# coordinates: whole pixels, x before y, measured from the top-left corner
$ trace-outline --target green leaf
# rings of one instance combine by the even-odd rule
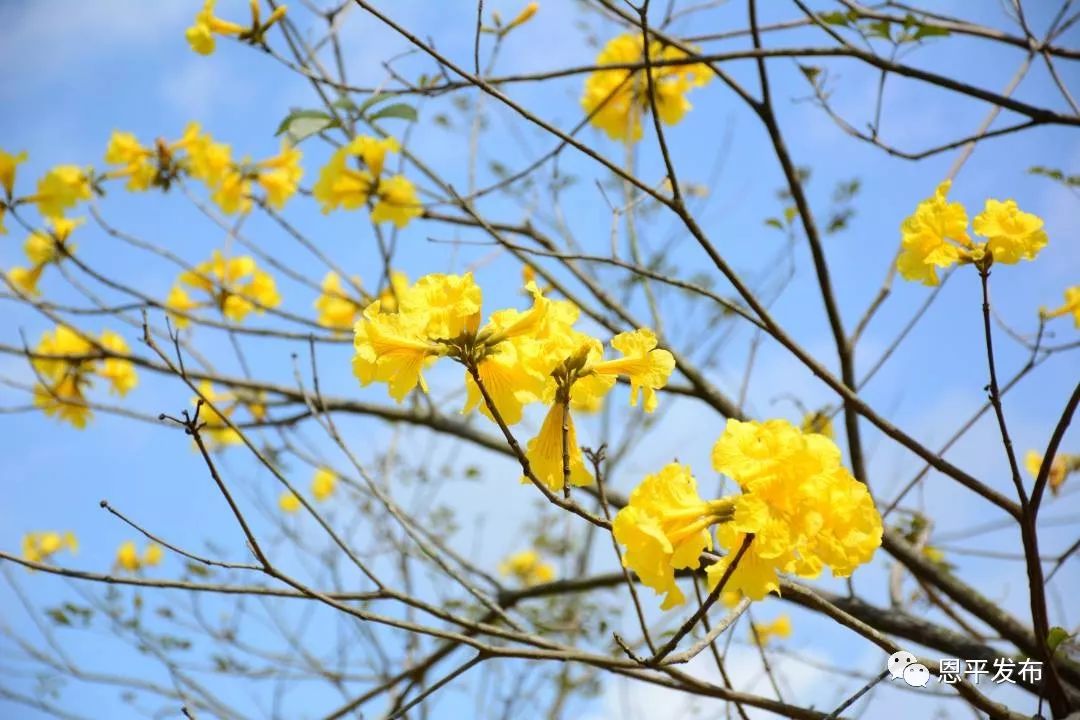
[[[822,13],[818,15],[819,19],[826,24],[842,26],[849,26],[849,20],[848,13],[837,11],[832,12]]]
[[[1051,654],[1055,653],[1058,647],[1071,636],[1063,627],[1055,626],[1049,630],[1047,638],[1047,645]]]
[[[403,103],[394,103],[381,108],[366,119],[373,121],[381,119],[394,118],[403,119],[414,123],[418,117],[417,111],[410,105]]]
[[[918,25],[917,29],[912,36],[916,40],[920,40],[929,37],[942,37],[951,35],[951,32],[945,28],[922,25]]]
[[[790,206],[784,209],[784,218],[786,223],[790,224],[794,219],[798,213],[797,206]]]
[[[800,65],[798,67],[810,83],[816,85],[816,80],[822,71],[821,67],[813,66]]]
[[[764,221],[765,225],[775,228],[782,231],[784,227],[782,222],[776,218],[769,218]]]
[[[890,23],[886,20],[882,20],[880,21],[870,22],[865,27],[866,34],[872,37],[877,37],[888,40],[891,40],[891,30]]]
[[[352,99],[346,96],[342,96],[332,103],[333,107],[348,111],[358,111],[358,106],[353,101]]]
[[[294,110],[287,115],[280,124],[276,132],[275,137],[286,132],[293,143],[298,143],[307,137],[327,129],[340,126],[338,121],[323,111],[315,110]]]

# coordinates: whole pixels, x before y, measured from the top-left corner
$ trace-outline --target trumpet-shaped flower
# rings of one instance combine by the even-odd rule
[[[603,376],[623,375],[629,379],[631,386],[631,405],[636,407],[639,397],[643,398],[643,407],[646,413],[652,413],[657,405],[656,390],[665,386],[675,364],[674,358],[669,351],[657,348],[657,339],[654,333],[647,329],[640,329],[633,332],[622,333],[611,339],[611,345],[622,353],[624,357],[616,360],[601,361],[587,366],[593,373]]]
[[[574,423],[569,411],[563,403],[556,403],[550,407],[537,436],[529,441],[526,450],[526,455],[532,471],[536,478],[554,492],[562,489],[564,484],[563,422],[565,414],[569,475],[569,483],[574,486],[583,486],[591,484],[593,480],[592,474],[585,467],[583,455],[578,444]],[[522,482],[529,483],[529,478],[523,475]]]
[[[13,154],[0,149],[0,187],[3,191],[4,196],[0,201],[0,235],[5,235],[7,231],[4,225],[4,217],[8,206],[7,201],[13,194],[17,166],[27,160],[27,152]]]
[[[709,526],[730,518],[732,505],[730,500],[705,501],[699,496],[695,480],[687,466],[672,463],[657,473],[646,477],[631,494],[628,505],[618,512],[613,522],[613,537],[627,549],[623,556],[623,565],[636,573],[646,585],[665,597],[661,607],[666,610],[683,603],[685,599],[675,581],[675,570],[700,567],[700,553],[713,547]]]
[[[34,197],[39,211],[43,216],[51,218],[62,218],[66,210],[75,206],[78,202],[88,200],[93,196],[88,171],[73,165],[60,165],[51,169],[39,180],[36,193]]]
[[[636,142],[642,138],[642,118],[652,110],[653,99],[661,121],[669,125],[677,124],[692,107],[686,96],[689,91],[708,82],[712,73],[706,65],[699,63],[674,64],[689,57],[683,50],[653,40],[649,46],[649,62],[662,64],[651,68],[651,100],[649,79],[643,69],[619,68],[597,70],[587,77],[581,102],[593,125],[603,130],[610,138]],[[641,65],[645,63],[644,42],[639,33],[617,36],[608,42],[597,57],[596,65]]]
[[[426,334],[427,318],[421,314],[381,313],[378,301],[365,310],[363,319],[356,324],[354,340],[355,352],[352,363],[354,374],[364,387],[374,381],[387,382],[392,397],[399,402],[418,385],[425,391],[427,387],[421,373],[424,368],[443,352],[443,348],[428,340]]]
[[[914,213],[903,221],[901,228],[901,252],[897,261],[897,267],[902,277],[931,286],[939,284],[936,268],[945,268],[957,263],[973,245],[967,233],[968,218],[964,206],[958,202],[948,202],[946,198],[952,182],[947,180],[937,187],[934,196],[921,202]]]
[[[541,560],[539,553],[531,549],[512,554],[499,564],[499,571],[501,575],[514,578],[521,586],[528,587],[553,581],[555,577],[555,571],[552,565]]]
[[[257,182],[265,190],[268,204],[279,210],[283,208],[288,199],[296,193],[299,182],[303,175],[303,169],[300,164],[302,152],[287,142],[283,142],[279,154],[257,164]]]
[[[1073,319],[1075,327],[1080,329],[1080,285],[1067,288],[1064,292],[1064,304],[1053,310],[1040,309],[1040,314],[1045,319],[1050,319],[1066,315],[1071,315]]]
[[[114,131],[111,137],[106,151],[105,163],[123,166],[107,173],[106,177],[128,177],[127,190],[135,192],[148,190],[156,179],[158,174],[158,169],[154,162],[155,152],[143,146],[131,132]]]
[[[117,395],[124,396],[138,384],[138,378],[132,362],[123,358],[113,357],[107,357],[96,374],[110,381],[110,391]],[[100,340],[102,347],[111,352],[122,355],[130,355],[130,350],[124,338],[115,332],[107,330],[102,333]]]
[[[214,14],[216,0],[205,0],[203,6],[196,15],[193,25],[185,31],[185,37],[193,51],[203,55],[209,55],[215,50],[216,42],[215,35],[238,36],[245,31],[244,26],[218,18]]]
[[[1014,200],[999,201],[988,198],[984,211],[973,219],[972,226],[975,233],[987,239],[987,250],[991,252],[995,263],[1015,264],[1022,259],[1033,260],[1049,240],[1043,226],[1043,220],[1034,214],[1021,211]]]

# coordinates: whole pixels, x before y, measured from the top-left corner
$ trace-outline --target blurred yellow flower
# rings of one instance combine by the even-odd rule
[[[313,196],[321,203],[323,214],[338,208],[353,210],[371,204],[371,221],[377,223],[389,221],[400,227],[406,226],[410,220],[423,213],[414,185],[402,175],[383,176],[386,154],[400,151],[399,143],[392,137],[379,139],[369,136],[358,136],[349,143],[335,151],[327,165],[320,172],[320,176],[313,189]],[[363,169],[350,166],[357,157],[363,162]]]
[[[231,422],[237,422],[234,418],[235,412],[243,407],[254,421],[261,421],[265,415],[265,406],[261,393],[256,393],[239,388],[232,391],[218,392],[210,381],[205,380],[200,382],[198,391],[205,400],[200,409],[199,419],[204,425],[201,433],[209,440],[208,447],[213,450],[230,445],[240,444],[242,440],[238,433],[227,425],[226,418]],[[201,396],[191,398],[193,406],[197,404]]]
[[[312,494],[317,501],[324,501],[332,495],[336,487],[337,478],[332,471],[324,467],[319,467],[315,473],[311,483]]]
[[[279,507],[283,512],[291,514],[296,513],[301,506],[299,498],[294,494],[288,491],[284,491],[279,497],[278,502]]]
[[[1048,475],[1048,486],[1054,496],[1058,495],[1068,475],[1074,472],[1080,471],[1080,454],[1073,454],[1057,452],[1051,464]],[[1025,467],[1033,478],[1037,478],[1041,468],[1044,458],[1042,454],[1035,450],[1030,450],[1025,454],[1024,463]]]
[[[4,225],[4,217],[8,207],[7,200],[13,196],[16,171],[17,166],[27,159],[26,151],[16,154],[12,154],[0,149],[0,186],[3,190],[4,197],[0,199],[0,235],[5,235],[7,231]]]
[[[315,300],[314,305],[317,312],[317,322],[321,325],[335,330],[344,331],[352,328],[362,309],[360,303],[352,299],[343,288],[341,277],[336,272],[330,271],[324,277],[321,284],[322,294]],[[359,285],[359,280],[354,277],[354,282]]]
[[[751,623],[751,640],[762,646],[766,645],[773,639],[787,638],[791,636],[792,629],[789,615],[783,614],[776,618],[773,622],[766,624]]]
[[[224,317],[235,322],[242,322],[252,312],[263,313],[265,309],[277,307],[281,302],[273,277],[259,268],[250,256],[227,258],[218,250],[214,250],[210,259],[181,274],[165,302],[166,307],[179,313],[189,313],[193,309],[207,307],[217,308]],[[206,298],[202,300],[193,300],[183,285],[206,294]],[[178,326],[183,327],[188,324],[187,317],[174,313],[170,314]]]
[[[158,168],[154,162],[155,152],[143,146],[131,132],[113,131],[105,155],[105,163],[122,166],[121,168],[109,171],[105,176],[111,178],[128,177],[127,190],[135,192],[148,190],[157,178]]]
[[[60,165],[51,169],[39,181],[34,199],[41,214],[49,218],[62,218],[66,210],[75,206],[78,202],[88,200],[92,197],[92,193],[88,171],[73,165]]]
[[[653,109],[649,94],[649,80],[643,69],[620,68],[593,71],[586,80],[581,102],[593,125],[605,131],[610,138],[635,142],[643,136],[642,118]],[[677,124],[692,107],[686,96],[689,91],[708,82],[712,74],[708,66],[700,63],[673,64],[688,57],[686,52],[653,40],[649,46],[649,62],[662,64],[651,69],[652,92],[659,118],[667,125]],[[619,35],[608,42],[597,57],[596,65],[642,65],[645,61],[643,38],[639,33]]]
[[[1076,328],[1080,329],[1080,285],[1068,287],[1064,292],[1064,304],[1053,310],[1040,309],[1040,314],[1045,319],[1050,319],[1071,314]]]
[[[192,50],[203,55],[210,55],[216,47],[215,35],[222,35],[237,36],[244,32],[245,28],[237,23],[223,20],[214,15],[216,0],[204,0],[203,6],[197,14],[193,25],[186,30],[185,36]]]
[[[121,544],[117,551],[116,560],[116,568],[131,573],[136,573],[146,567],[159,565],[163,557],[163,551],[160,546],[152,542],[148,543],[140,558],[135,542],[129,540]]]
[[[552,565],[541,560],[539,554],[534,550],[526,550],[509,555],[499,566],[499,573],[504,576],[513,577],[521,586],[526,587],[553,581],[555,577],[555,571]]]
[[[66,549],[73,553],[78,552],[78,542],[73,532],[41,531],[25,533],[22,539],[22,557],[30,562],[43,563],[56,553]]]
[[[832,419],[827,412],[823,410],[806,412],[801,423],[800,430],[804,433],[818,433],[830,439],[835,439],[835,431]]]

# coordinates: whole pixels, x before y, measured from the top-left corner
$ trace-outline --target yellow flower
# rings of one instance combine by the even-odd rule
[[[163,550],[158,544],[150,542],[145,548],[142,561],[145,566],[156,566],[160,564],[163,558]]]
[[[835,432],[833,422],[828,413],[823,410],[808,412],[803,417],[800,429],[803,433],[818,433],[830,439],[835,439]]]
[[[535,15],[539,8],[539,2],[529,2],[519,13],[516,17],[509,22],[501,31],[504,33],[529,21]]]
[[[508,425],[514,425],[522,419],[524,405],[539,401],[544,385],[543,377],[539,377],[524,364],[515,345],[507,341],[497,345],[493,351],[476,364],[481,380],[502,420]],[[478,407],[480,412],[491,420],[495,420],[476,383],[470,374],[466,372],[466,403],[462,410],[463,415]]]
[[[284,491],[279,497],[278,502],[279,508],[284,512],[291,514],[297,512],[301,506],[299,498],[294,494],[288,491]]]
[[[564,484],[563,439],[562,427],[563,425],[564,405],[559,402],[550,407],[537,436],[528,442],[526,453],[532,471],[536,478],[554,492],[562,489]],[[567,410],[566,419],[568,428],[567,439],[570,472],[569,477],[570,485],[583,486],[591,484],[593,480],[591,473],[586,469],[582,453],[577,441],[576,432],[572,417]],[[523,476],[522,483],[528,483],[529,479]]]
[[[618,334],[611,341],[612,346],[624,355],[622,359],[599,362],[586,367],[594,373],[607,376],[623,375],[629,378],[631,385],[631,405],[636,407],[639,395],[643,398],[643,407],[646,413],[652,413],[657,405],[656,389],[664,387],[675,365],[674,357],[669,351],[656,348],[657,339],[654,333],[647,329],[640,329],[636,331]]]
[[[303,170],[300,164],[302,153],[284,140],[278,155],[258,163],[257,168],[257,181],[266,193],[268,203],[280,211],[288,200],[296,193],[299,182],[303,175]]]
[[[148,566],[156,566],[161,562],[163,555],[163,549],[155,543],[148,543],[141,558],[138,552],[135,542],[129,540],[121,544],[117,551],[116,560],[116,568],[131,573],[136,573]]]
[[[708,527],[731,517],[732,503],[726,500],[707,502],[699,497],[695,480],[687,466],[672,463],[662,468],[660,472],[646,477],[631,493],[628,504],[618,512],[613,522],[613,537],[627,549],[623,556],[623,565],[636,573],[646,585],[665,597],[661,607],[666,610],[683,603],[685,599],[675,581],[675,569],[699,568],[701,552],[714,547]]]
[[[605,131],[610,138],[635,142],[642,137],[642,118],[651,110],[652,104],[649,97],[649,80],[643,70],[622,69],[596,70],[586,79],[582,104],[593,125]],[[655,102],[660,119],[667,125],[677,124],[692,106],[686,98],[688,91],[709,82],[711,70],[701,62],[679,65],[663,65],[652,68],[651,75]],[[617,36],[608,42],[597,57],[596,65],[614,65],[643,64],[645,60],[643,39],[639,33]],[[677,61],[688,57],[687,53],[654,40],[649,46],[649,58],[651,62]]]
[[[211,198],[225,214],[245,214],[251,211],[252,203],[250,196],[251,188],[250,180],[238,171],[231,169],[221,177],[220,182],[215,189]]]
[[[509,555],[499,566],[499,573],[504,576],[512,577],[524,587],[528,587],[553,581],[555,577],[555,570],[551,564],[541,561],[539,554],[534,550],[526,550]]]
[[[245,31],[244,26],[217,18],[214,14],[214,7],[217,0],[205,0],[202,8],[197,14],[193,25],[186,30],[185,36],[193,51],[203,55],[209,55],[214,51],[216,43],[214,35],[239,35]]]
[[[751,639],[761,646],[766,646],[773,638],[786,638],[790,637],[792,631],[790,618],[787,614],[782,614],[775,619],[772,623],[761,625],[763,624],[751,623]]]
[[[8,206],[6,200],[12,196],[14,191],[14,184],[17,166],[27,159],[26,151],[16,154],[12,154],[0,149],[0,187],[4,192],[4,198],[0,200],[0,235],[5,235],[7,231],[4,225],[4,217]]]
[[[210,135],[201,131],[197,123],[191,123],[186,130],[184,137],[176,146],[187,150],[186,168],[191,176],[205,183],[212,188],[218,186],[233,167],[231,148],[228,144],[215,142]]]
[[[1080,471],[1080,454],[1072,454],[1057,452],[1051,464],[1048,476],[1048,484],[1051,491],[1055,496],[1059,493],[1068,475],[1074,472]],[[1043,455],[1035,450],[1030,450],[1026,453],[1024,461],[1025,467],[1033,478],[1037,478],[1043,462]]]
[[[179,285],[174,285],[170,290],[164,304],[167,310],[175,311],[168,314],[177,327],[184,328],[189,324],[189,320],[185,315],[202,306],[196,301]]]
[[[320,325],[337,330],[346,330],[352,327],[361,311],[361,307],[359,303],[351,299],[342,288],[341,278],[336,272],[330,271],[325,275],[321,284],[322,294],[314,301],[314,306],[317,311],[317,321]]]
[[[421,216],[423,212],[414,185],[402,175],[396,175],[378,181],[375,194],[377,199],[370,215],[372,222],[378,223],[387,221],[392,222],[399,228],[404,228],[413,218]]]
[[[35,200],[40,213],[48,218],[61,218],[66,210],[73,207],[80,201],[90,200],[92,193],[88,172],[74,165],[60,165],[53,168],[38,182]]]
[[[441,348],[428,340],[425,332],[427,318],[419,314],[381,313],[378,300],[365,310],[362,318],[355,326],[354,346],[355,352],[352,363],[354,374],[364,387],[373,381],[388,382],[390,395],[400,403],[408,393],[418,385],[426,392],[427,386],[420,372],[442,352]]]
[[[139,383],[132,361],[118,358],[107,358],[96,373],[111,383],[110,391],[123,397]],[[130,350],[124,338],[113,331],[105,330],[100,337],[100,344],[106,349],[119,354],[129,354]]]
[[[1015,264],[1022,259],[1033,260],[1048,242],[1048,238],[1043,226],[1043,220],[1036,215],[1021,211],[1013,199],[1002,202],[989,198],[985,204],[985,210],[973,219],[972,226],[975,233],[987,238],[987,249],[991,252],[995,263]]]
[[[1075,326],[1080,330],[1080,285],[1067,288],[1064,292],[1065,303],[1059,308],[1052,310],[1041,309],[1040,314],[1045,319],[1050,319],[1066,315],[1071,314],[1073,318]]]
[[[157,168],[153,161],[155,153],[150,149],[142,146],[131,132],[114,131],[111,137],[106,151],[105,163],[124,166],[109,172],[107,177],[128,177],[126,188],[130,191],[145,191],[152,185],[157,175]]]
[[[73,532],[39,531],[25,533],[22,539],[22,554],[23,558],[32,562],[41,563],[46,561],[53,555],[62,550],[67,549],[74,554],[78,549],[78,542]]]
[[[936,268],[945,268],[957,263],[971,247],[972,243],[967,233],[967,213],[962,203],[948,203],[946,197],[952,183],[947,179],[937,187],[934,196],[921,202],[914,213],[903,221],[901,226],[902,244],[896,267],[903,278],[930,286],[939,284]]]
[[[85,389],[91,385],[91,377],[97,367],[96,360],[84,357],[94,353],[93,345],[86,338],[67,326],[59,325],[51,332],[45,331],[34,353],[46,356],[61,356],[53,358],[35,358],[32,362],[40,377],[33,390],[34,404],[43,410],[47,416],[55,416],[79,429],[84,428],[92,415],[84,394]],[[62,356],[72,356],[68,360]]]
[[[848,577],[858,565],[868,562],[881,541],[883,523],[867,490],[840,462],[840,452],[833,441],[821,434],[804,433],[785,420],[771,420],[764,423],[728,420],[725,431],[713,449],[713,468],[735,479],[744,493],[734,499],[734,518],[717,530],[717,541],[730,552],[722,561],[707,569],[711,583],[716,583],[748,533],[755,537],[724,589],[739,590],[756,601],[779,588],[776,572],[792,572],[803,577],[816,577],[825,565],[831,566],[834,577]]]
[[[335,490],[337,479],[333,472],[326,468],[320,467],[316,471],[312,481],[312,493],[315,499],[320,502],[325,500],[331,496]]]
[[[320,176],[313,189],[313,196],[321,203],[324,214],[338,208],[357,209],[367,204],[372,203],[371,220],[376,223],[389,221],[402,228],[413,218],[423,213],[414,185],[402,175],[383,177],[386,155],[400,150],[397,140],[391,137],[380,139],[368,136],[359,136],[335,152],[326,166],[321,169]],[[353,157],[362,160],[365,169],[350,167],[350,161]]]
[[[0,149],[0,188],[3,188],[5,196],[11,196],[14,191],[14,184],[17,166],[27,160],[27,153],[24,151],[17,154],[12,154]]]
[[[24,293],[30,296],[35,296],[39,294],[38,284],[45,265],[38,265],[28,268],[18,266],[11,268],[7,274],[10,281]]]
[[[277,307],[281,302],[273,277],[257,267],[254,259],[249,256],[225,258],[220,251],[214,250],[210,260],[201,263],[192,270],[182,273],[165,303],[168,308],[184,312],[203,307],[215,307],[228,319],[240,323],[252,312],[262,313],[265,309]],[[193,300],[182,284],[206,294],[206,300]],[[176,317],[178,324],[184,326],[184,318]]]

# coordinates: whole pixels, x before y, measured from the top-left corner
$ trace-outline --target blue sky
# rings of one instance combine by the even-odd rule
[[[54,163],[100,164],[111,130],[130,130],[143,139],[178,136],[188,120],[197,120],[241,155],[269,156],[278,148],[272,132],[291,107],[315,107],[310,85],[253,50],[224,42],[210,59],[190,53],[182,35],[199,2],[0,2],[0,65],[10,69],[0,87],[0,148],[31,153],[19,174],[20,193]],[[0,504],[0,546],[15,551],[23,531],[72,528],[83,540],[74,567],[105,571],[118,544],[133,533],[97,506],[102,497],[180,546],[201,549],[212,543],[231,559],[244,559],[242,540],[187,440],[177,430],[100,414],[82,433],[35,414],[0,415],[5,503]],[[849,229],[825,241],[844,324],[850,328],[878,290],[898,242],[898,224],[949,170],[953,153],[910,164],[850,139],[805,98],[809,91],[793,62],[771,62],[776,107],[795,162],[812,168],[809,199],[823,216],[836,183],[858,177],[863,185]],[[783,181],[761,128],[739,99],[715,81],[692,94],[693,110],[668,137],[681,177],[710,189],[694,209],[699,222],[731,264],[748,279],[768,274],[786,239],[762,223],[782,210],[774,192]],[[1025,334],[1034,331],[1037,308],[1059,304],[1062,290],[1080,276],[1076,196],[1026,169],[1039,164],[1075,172],[1080,162],[1080,135],[1060,127],[990,141],[977,149],[958,177],[951,195],[976,213],[986,197],[1010,198],[1044,218],[1051,242],[1036,262],[994,270],[994,307],[1004,321]],[[936,447],[985,400],[978,277],[962,270],[948,283],[926,319],[864,391],[867,401],[928,446]],[[530,540],[520,529],[537,515],[535,500],[506,458],[357,419],[342,419],[342,427],[365,462],[399,444],[406,459],[419,448],[442,464],[481,466],[479,482],[443,477],[427,484],[397,478],[398,501],[452,504],[464,509],[453,544],[487,568]],[[480,233],[417,221],[400,235],[398,265],[411,275],[474,269],[490,310],[520,301],[518,263],[490,247],[431,241],[482,240]],[[588,63],[616,27],[566,1],[549,0],[532,21],[512,34],[496,66],[500,75]],[[716,482],[707,458],[724,420],[702,404],[665,398],[668,408],[652,433],[624,462],[612,484],[625,493],[645,474],[676,457],[694,468],[705,488]],[[915,150],[971,133],[988,106],[891,77],[885,100],[883,133],[892,144]],[[225,241],[222,233],[180,196],[129,196],[116,189],[99,204],[107,219],[196,263]],[[1076,360],[1064,354],[1049,359],[1006,398],[1006,409],[1017,448],[1043,447],[1076,378]],[[353,214],[322,216],[312,202],[297,199],[287,216],[370,288],[381,272],[369,223]],[[748,406],[756,416],[798,416],[778,395],[795,394],[810,408],[834,401],[829,391],[773,342],[762,343],[749,389]],[[700,362],[711,359],[710,377],[728,394],[737,394],[751,334],[738,325],[718,350],[696,347],[707,317],[675,293],[660,295],[670,336]],[[575,180],[563,197],[562,220],[589,252],[607,253],[612,218],[594,182],[611,180],[597,163],[565,151],[558,169]],[[1004,88],[1023,54],[966,38],[921,47],[908,61],[990,89]],[[773,311],[793,336],[834,368],[835,356],[805,245],[799,238],[792,256],[795,276]],[[471,66],[473,4],[406,0],[380,6],[456,61]],[[423,102],[409,147],[460,190],[469,182],[460,122],[446,99]],[[176,269],[124,247],[89,225],[76,234],[80,258],[162,298]],[[491,183],[490,161],[518,169],[553,146],[553,141],[489,99],[489,131],[480,144],[479,183]],[[358,11],[348,15],[343,33],[350,83],[379,86],[387,77],[379,62],[409,49],[407,42]],[[881,653],[837,628],[771,600],[757,612],[762,619],[790,609],[797,629],[788,646],[837,664],[858,656],[873,673]],[[937,473],[908,501],[933,515],[942,534],[998,518],[985,504]],[[996,430],[988,415],[949,454],[949,459],[1002,493],[1012,492]],[[268,537],[284,531],[271,508],[280,488],[250,458],[233,449],[221,461]],[[960,574],[1004,607],[1024,614],[1026,582],[1018,562],[964,557]],[[858,368],[867,369],[927,294],[924,287],[899,282],[858,349]],[[581,77],[511,88],[512,97],[563,129],[578,122]],[[829,61],[836,109],[861,127],[872,114],[877,73],[849,62]],[[863,424],[873,490],[886,499],[921,467],[914,457]],[[710,272],[706,258],[671,218],[644,223],[642,247],[690,275]],[[628,716],[621,697],[657,718],[680,711],[662,691],[611,684],[597,700],[572,707],[573,716]],[[101,632],[60,631],[74,658],[119,674],[145,661]],[[318,279],[325,270],[265,218],[253,216],[242,232],[301,272]],[[381,386],[361,390],[351,378],[348,346],[319,350],[325,391],[376,402],[390,402]],[[191,394],[178,381],[142,375],[142,384],[124,403],[150,415],[181,409]],[[539,192],[516,199],[493,194],[479,204],[489,216],[509,223],[529,219],[550,232],[552,211]],[[75,683],[64,689],[60,705],[96,709],[94,716],[135,717],[114,689]],[[253,341],[247,346],[255,375],[291,385],[293,344]],[[30,602],[40,607],[80,595],[62,579],[8,569]],[[1041,538],[1049,555],[1075,540],[1075,493],[1050,502],[1042,517],[1071,520],[1073,528],[1047,523]],[[32,343],[47,326],[39,316],[5,300],[0,321],[1,342],[17,344],[23,331]],[[827,705],[846,690],[794,661],[785,667],[796,693]],[[1049,595],[1056,622],[1071,628],[1080,620],[1064,600],[1080,588],[1080,567],[1075,560],[1059,571]],[[284,717],[317,717],[342,699],[305,686],[282,700]],[[731,2],[676,29],[692,35],[739,27],[745,22],[744,4]],[[1066,111],[1043,65],[1034,66],[1015,97]],[[471,710],[477,674],[455,686],[435,708],[435,717],[462,717]],[[196,342],[225,373],[240,373],[227,339],[200,330]],[[331,643],[337,620],[320,610],[310,618],[288,608],[284,621]],[[252,716],[271,715],[266,686],[251,684],[225,691]],[[0,599],[4,622],[38,641],[18,597],[5,584]],[[997,1],[939,3],[994,25],[1008,28]],[[886,602],[882,554],[855,582],[874,602]],[[998,363],[1005,378],[1023,364],[1027,352],[998,333]],[[445,367],[433,374],[434,397],[456,406],[458,370]],[[310,314],[312,290],[281,277],[286,309]],[[1016,552],[1020,540],[1009,530],[967,541],[968,547]],[[0,240],[0,267],[20,263],[23,233],[9,221],[12,233]],[[648,136],[637,152],[640,173],[659,179],[660,160]],[[623,148],[590,128],[582,137],[617,162]],[[431,63],[414,53],[394,65],[408,77],[432,71]],[[309,142],[304,145],[308,186],[328,152]],[[314,548],[328,547],[327,539],[300,517],[290,524]],[[286,567],[314,581],[327,581],[304,558],[285,556]],[[0,375],[27,381],[33,378],[23,362],[4,356]],[[51,300],[76,300],[55,274],[42,283]],[[935,700],[886,690],[917,713],[927,713]],[[794,6],[764,2],[762,23],[793,16]],[[732,64],[732,75],[756,92],[754,67]],[[770,42],[821,43],[813,31],[799,31]],[[1067,320],[1053,325],[1055,343],[1078,339]],[[148,607],[189,601],[175,593],[147,596]],[[0,702],[0,715],[34,719],[33,711]],[[582,422],[583,444],[597,441],[601,422]],[[244,3],[219,3],[221,16],[244,17]],[[614,394],[614,426],[626,420],[625,396]],[[281,649],[271,633],[252,628],[250,640]],[[1045,5],[1029,3],[1033,27],[1045,27]],[[3,386],[0,405],[22,405],[24,397]],[[233,612],[231,604],[205,598],[208,613]],[[515,2],[486,2],[509,18],[519,9]],[[1061,65],[1064,81],[1078,91],[1076,66]],[[649,317],[638,292],[627,303],[636,316]],[[155,576],[178,574],[182,564],[170,557]],[[305,485],[311,471],[294,462],[289,474]],[[605,544],[593,568],[614,567]],[[734,658],[752,669],[753,656],[736,647]],[[444,112],[456,123],[449,131],[433,121]],[[306,435],[322,450],[330,446],[314,429]],[[1076,46],[1080,33],[1075,27],[1060,43]],[[600,276],[614,286],[623,276],[605,270]],[[1080,450],[1074,428],[1063,449]],[[714,45],[717,51],[745,46],[737,40]],[[32,676],[12,684],[32,693]],[[122,330],[137,351],[135,329]],[[168,681],[155,665],[146,676]],[[718,292],[731,291],[712,273]],[[295,12],[302,29],[311,18]]]

